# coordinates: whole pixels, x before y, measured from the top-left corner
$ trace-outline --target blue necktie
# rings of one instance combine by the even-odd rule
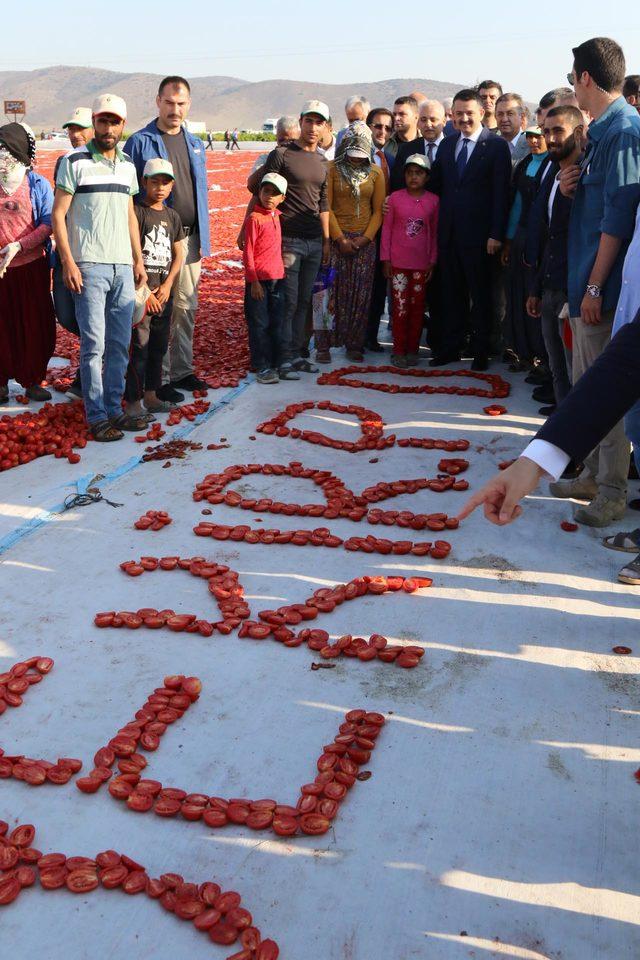
[[[456,160],[456,168],[459,181],[462,179],[468,158],[468,147],[469,139],[465,137],[462,142],[462,147]]]

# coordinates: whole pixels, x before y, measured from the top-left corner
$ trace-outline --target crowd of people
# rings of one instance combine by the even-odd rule
[[[400,369],[418,365],[424,329],[432,368],[470,359],[473,371],[485,371],[496,361],[524,374],[543,415],[550,415],[599,356],[620,327],[632,321],[640,307],[638,201],[640,197],[640,76],[627,75],[622,48],[609,38],[593,38],[574,48],[567,83],[544,94],[533,112],[518,94],[492,79],[462,90],[445,103],[413,90],[387,106],[374,106],[355,94],[345,104],[346,124],[335,133],[328,105],[315,98],[277,123],[275,148],[257,158],[248,180],[249,202],[238,241],[245,269],[245,310],[253,368],[260,383],[273,384],[316,372],[343,348],[350,363],[362,363],[366,351],[381,353],[380,322],[386,311],[392,336],[391,363]],[[42,385],[55,340],[55,320],[80,337],[80,367],[70,395],[82,397],[91,434],[100,442],[120,439],[206,385],[194,372],[193,339],[201,261],[210,252],[205,143],[186,129],[191,89],[185,77],[168,76],[159,84],[156,119],[121,142],[127,115],[125,101],[109,93],[97,98],[91,109],[78,108],[66,123],[72,148],[55,169],[55,190],[34,170],[35,140],[24,124],[0,126],[0,401],[7,402],[9,378],[16,378],[34,401],[50,397]],[[623,518],[627,503],[630,439],[640,460],[640,403],[578,464],[536,439],[533,450],[540,468],[557,478],[551,494],[584,501],[576,520],[598,528]],[[52,234],[56,244],[51,281],[48,257]],[[226,132],[227,150],[237,144],[237,131]],[[631,537],[640,550],[640,531]]]

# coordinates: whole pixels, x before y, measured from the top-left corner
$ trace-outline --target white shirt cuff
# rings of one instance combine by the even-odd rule
[[[555,480],[559,479],[570,461],[570,456],[558,447],[542,439],[533,439],[522,453],[521,456],[526,457],[534,462],[543,470]]]

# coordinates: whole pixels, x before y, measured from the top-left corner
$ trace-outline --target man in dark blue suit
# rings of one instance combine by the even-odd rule
[[[440,197],[439,226],[439,264],[442,275],[444,327],[441,346],[430,363],[435,367],[459,360],[466,332],[470,330],[472,338],[473,370],[485,371],[488,367],[491,320],[491,257],[497,255],[502,245],[508,216],[511,169],[511,158],[508,144],[481,126],[484,112],[477,90],[465,89],[455,95],[452,114],[459,135],[445,138],[439,148],[428,187]]]

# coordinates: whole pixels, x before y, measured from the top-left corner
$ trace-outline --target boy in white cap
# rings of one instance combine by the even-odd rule
[[[126,118],[126,103],[117,95],[105,94],[95,100],[92,109],[94,138],[62,159],[56,182],[56,192],[52,217],[55,240],[62,267],[64,283],[73,294],[81,341],[80,358],[83,397],[87,421],[95,439],[102,442],[122,439],[122,430],[139,431],[145,424],[122,414],[121,403],[124,390],[134,304],[135,286],[141,286],[147,279],[141,253],[138,224],[133,207],[133,196],[139,191],[135,167],[119,148]]]
[[[130,417],[154,420],[154,413],[170,411],[176,404],[159,398],[156,392],[161,388],[163,359],[168,348],[173,305],[172,290],[184,261],[183,244],[184,233],[180,217],[176,210],[166,205],[175,181],[174,169],[170,161],[162,158],[150,158],[143,168],[143,185],[145,193],[142,203],[135,204],[134,211],[139,227],[143,261],[147,275],[148,294],[142,318],[133,326],[130,359],[126,377],[125,398],[125,410]]]
[[[278,383],[282,349],[282,324],[284,312],[284,281],[285,272],[282,254],[282,240],[280,222],[280,213],[277,208],[284,200],[287,192],[287,180],[278,173],[268,173],[262,178],[258,194],[258,200],[244,225],[243,263],[245,270],[245,317],[247,322],[252,363],[259,383],[270,384]]]

